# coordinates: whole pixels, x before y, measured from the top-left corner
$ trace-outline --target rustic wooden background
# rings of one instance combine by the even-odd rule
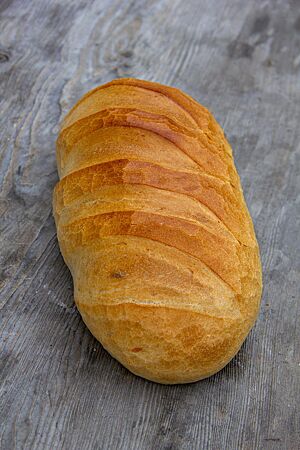
[[[300,129],[300,2],[296,0],[122,0],[0,0],[0,41],[1,243],[1,376],[0,449],[60,449],[213,450],[256,449],[300,449],[300,326],[299,315],[300,243],[299,179]],[[196,384],[179,386],[161,386],[133,376],[108,355],[87,330],[73,304],[71,278],[59,252],[51,209],[51,194],[57,179],[54,150],[59,121],[74,102],[87,90],[110,79],[125,76],[144,78],[182,88],[210,109],[222,125],[233,147],[235,158],[261,247],[264,275],[264,294],[259,320],[237,357],[216,376]]]

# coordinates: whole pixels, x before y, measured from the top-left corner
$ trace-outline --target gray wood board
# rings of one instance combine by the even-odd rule
[[[169,449],[231,449],[300,449],[299,379],[300,373],[299,271],[300,227],[299,200],[300,106],[300,2],[277,0],[200,0],[104,0],[87,2],[83,0],[0,0],[0,34],[1,244],[1,372],[0,449]],[[125,76],[148,79],[182,88],[211,110],[224,128],[234,150],[235,159],[260,244],[264,274],[264,294],[259,320],[239,353],[227,367],[215,376],[196,384],[179,386],[162,386],[135,377],[109,356],[87,330],[73,304],[71,277],[60,255],[51,209],[52,190],[57,180],[55,157],[55,140],[61,118],[80,96],[89,89],[113,78]]]

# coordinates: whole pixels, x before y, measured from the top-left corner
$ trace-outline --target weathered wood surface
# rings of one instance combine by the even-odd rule
[[[111,0],[92,1],[80,0],[0,0],[0,46],[1,230],[1,378],[0,449],[196,449],[264,449],[300,449],[300,325],[299,316],[300,224],[299,203],[300,103],[300,4],[298,0],[258,0],[246,2],[242,0],[137,0],[133,1]],[[82,322],[73,304],[71,277],[59,253],[51,210],[51,194],[57,179],[54,147],[59,121],[72,104],[87,90],[110,79],[125,76],[140,77],[180,87],[210,108],[223,126],[234,149],[235,158],[260,243],[264,273],[264,293],[261,313],[256,326],[238,355],[222,372],[207,380],[191,385],[167,387],[147,382],[132,375],[111,358],[93,338]]]

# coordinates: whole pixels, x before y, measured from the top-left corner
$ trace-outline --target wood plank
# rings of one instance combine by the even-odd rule
[[[1,279],[0,368],[1,372],[0,449],[196,449],[300,449],[300,416],[299,412],[300,376],[299,276],[300,268],[299,160],[300,148],[300,5],[298,1],[186,0],[83,1],[5,0],[0,3],[0,140],[1,226],[0,243]],[[182,386],[161,386],[133,376],[106,353],[85,327],[73,304],[71,277],[59,253],[51,210],[51,194],[57,178],[54,150],[59,121],[79,97],[91,88],[115,77],[131,76],[173,85],[183,89],[209,108],[224,127],[232,146],[248,204],[253,217],[261,249],[264,273],[264,294],[261,312],[257,325],[234,360],[216,376],[195,384]]]

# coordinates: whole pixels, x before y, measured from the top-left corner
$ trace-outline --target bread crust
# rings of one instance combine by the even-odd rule
[[[73,275],[75,302],[85,322],[92,333],[114,357],[135,374],[160,383],[183,383],[196,381],[214,374],[227,364],[239,349],[254,323],[258,313],[262,287],[261,267],[258,247],[253,226],[244,198],[230,147],[221,129],[209,111],[190,97],[177,89],[142,80],[119,79],[98,87],[84,96],[72,109],[63,121],[57,142],[57,158],[60,180],[54,191],[53,206],[61,252]]]

